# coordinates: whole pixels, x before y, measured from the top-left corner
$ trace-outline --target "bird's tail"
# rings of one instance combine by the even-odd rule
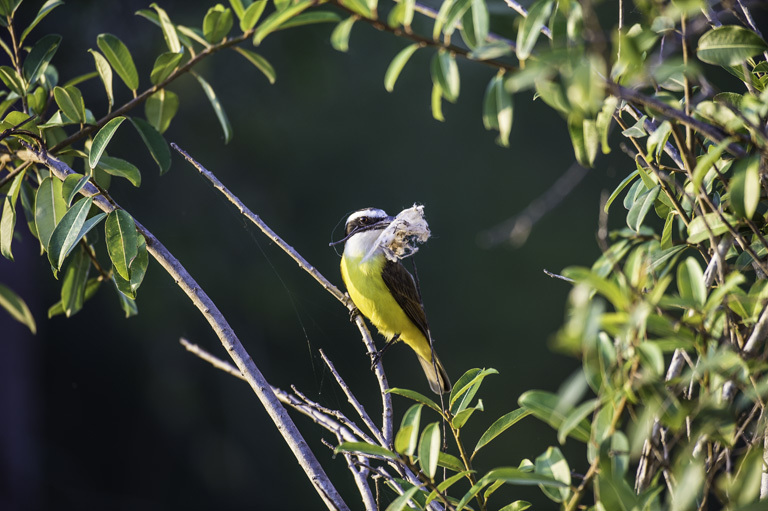
[[[434,353],[433,354],[434,364],[431,358],[426,359],[419,356],[417,357],[428,380],[431,390],[437,394],[444,394],[450,392],[452,385],[445,369],[440,361]]]

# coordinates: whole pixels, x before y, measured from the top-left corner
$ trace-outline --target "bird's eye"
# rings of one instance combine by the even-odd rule
[[[361,217],[360,220],[361,225],[366,225],[370,223],[370,218],[368,217]]]

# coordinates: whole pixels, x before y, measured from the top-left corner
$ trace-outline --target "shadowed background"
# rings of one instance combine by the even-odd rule
[[[480,122],[483,92],[495,70],[480,63],[460,61],[461,95],[457,104],[444,104],[445,123],[434,121],[430,112],[429,49],[419,50],[405,68],[392,95],[383,90],[383,77],[389,61],[406,43],[358,22],[353,29],[348,54],[337,53],[328,42],[332,25],[303,27],[273,34],[257,49],[277,68],[277,83],[272,85],[240,55],[230,51],[209,59],[197,68],[218,93],[233,125],[235,137],[227,146],[211,107],[193,77],[183,77],[169,87],[180,96],[181,108],[166,135],[213,172],[257,214],[333,282],[341,286],[338,255],[327,243],[341,237],[347,213],[371,205],[394,213],[417,202],[424,204],[433,236],[416,257],[424,301],[438,352],[453,380],[472,367],[495,367],[501,374],[489,377],[480,392],[486,411],[473,416],[464,435],[469,448],[497,417],[516,408],[518,396],[527,389],[555,390],[578,366],[578,361],[552,353],[547,344],[563,320],[568,284],[545,276],[542,270],[590,264],[599,254],[595,238],[601,189],[612,189],[632,169],[629,160],[614,151],[533,232],[522,248],[480,248],[478,233],[518,213],[553,184],[574,160],[564,121],[530,93],[516,94],[511,149],[501,149]],[[177,342],[181,335],[225,359],[226,354],[204,320],[164,271],[152,260],[138,297],[139,316],[125,320],[113,288],[105,284],[75,317],[46,319],[46,310],[59,299],[59,286],[20,217],[15,264],[0,259],[0,281],[15,289],[30,305],[39,329],[35,336],[0,312],[0,508],[9,510],[60,509],[265,509],[284,510],[319,509],[322,504],[249,387],[188,354]],[[136,132],[126,122],[117,133],[108,151],[141,167],[141,189],[113,178],[111,195],[151,231],[176,255],[221,309],[269,382],[286,389],[293,384],[313,399],[353,415],[316,353],[322,347],[374,417],[380,413],[376,384],[358,334],[345,309],[243,219],[176,153],[170,172],[161,178]],[[149,3],[71,0],[48,17],[29,38],[32,43],[47,32],[65,36],[54,61],[63,81],[94,69],[89,53],[101,31],[116,34],[132,51],[145,89],[154,57],[164,49],[161,31],[133,13]],[[534,458],[556,442],[556,431],[528,417],[475,458],[479,469],[517,465],[522,458]],[[342,457],[335,459],[319,438],[334,439],[300,415],[292,414],[316,454],[353,509],[361,506]],[[383,359],[391,385],[430,392],[415,357],[405,346],[394,346]],[[203,2],[165,1],[160,4],[176,23],[199,26],[208,6]],[[98,78],[81,85],[87,105],[98,118],[106,113],[106,96]],[[539,509],[555,508],[536,488],[509,488],[500,490],[497,505],[516,497],[533,501]],[[493,24],[510,24],[514,14],[500,4],[492,9]],[[582,447],[569,441],[563,449],[583,473]],[[34,15],[40,4],[27,0],[19,10],[24,20]],[[129,100],[129,93],[115,75],[116,104]],[[396,422],[411,403],[395,396]]]

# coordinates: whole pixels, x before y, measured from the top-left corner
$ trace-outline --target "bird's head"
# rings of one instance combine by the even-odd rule
[[[345,226],[345,236],[347,239],[351,236],[359,232],[374,230],[381,230],[387,227],[395,218],[390,216],[383,210],[376,208],[364,208],[352,213],[347,219]]]

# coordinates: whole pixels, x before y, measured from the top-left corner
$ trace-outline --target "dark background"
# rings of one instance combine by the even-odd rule
[[[474,415],[465,434],[468,448],[497,417],[516,408],[518,396],[527,389],[555,390],[578,366],[578,361],[552,353],[547,345],[563,320],[568,284],[545,276],[543,271],[590,264],[599,254],[595,238],[601,189],[611,189],[635,166],[619,153],[603,158],[577,189],[537,226],[525,246],[486,249],[477,244],[478,233],[522,211],[572,164],[573,153],[563,120],[530,93],[516,94],[511,149],[500,148],[481,124],[482,93],[495,70],[479,63],[460,61],[461,96],[457,104],[444,104],[445,123],[434,121],[430,112],[429,49],[419,50],[406,67],[391,95],[384,90],[383,77],[389,61],[406,43],[358,22],[353,28],[349,53],[337,53],[328,42],[332,25],[303,27],[275,33],[256,49],[274,64],[279,78],[274,86],[236,52],[223,52],[196,68],[220,94],[236,137],[226,146],[211,107],[193,77],[183,77],[170,87],[181,97],[181,108],[166,135],[210,169],[254,211],[332,281],[340,285],[339,257],[327,243],[342,236],[343,220],[351,210],[373,205],[394,213],[417,202],[424,204],[433,236],[416,257],[425,302],[438,351],[453,380],[472,367],[495,367],[501,374],[489,377],[480,394],[487,411]],[[0,510],[70,509],[320,509],[320,500],[249,387],[187,353],[177,342],[181,335],[226,359],[226,354],[196,309],[153,260],[138,295],[139,316],[125,320],[113,289],[105,285],[76,317],[46,319],[47,308],[59,299],[59,286],[20,217],[15,263],[0,259],[0,281],[16,290],[29,303],[39,328],[36,336],[0,312]],[[176,153],[170,172],[161,178],[135,130],[126,122],[117,133],[108,151],[140,166],[144,180],[140,189],[114,178],[112,196],[151,231],[176,255],[218,305],[270,383],[287,389],[292,383],[312,398],[353,415],[316,354],[323,348],[375,418],[380,415],[377,387],[360,339],[345,309],[241,217]],[[154,56],[165,50],[161,31],[133,13],[148,3],[71,0],[54,11],[30,36],[30,44],[48,32],[65,36],[54,62],[62,82],[94,69],[90,54],[99,33],[112,32],[130,47],[146,89]],[[557,444],[556,431],[528,417],[476,457],[477,469],[516,465]],[[334,439],[300,415],[297,424],[352,508],[361,507],[342,457],[335,459],[319,438]],[[430,392],[413,353],[397,345],[383,359],[392,385]],[[204,2],[162,1],[173,22],[200,27],[207,8]],[[534,501],[541,510],[555,507],[534,487],[500,490],[496,508],[518,497]],[[80,85],[97,119],[106,113],[106,97],[98,78]],[[583,472],[583,446],[569,442],[562,448]],[[515,16],[500,3],[492,11],[494,25],[509,24]],[[42,2],[25,1],[19,16],[30,20]],[[118,105],[131,96],[115,74]],[[396,422],[411,403],[395,396]]]

